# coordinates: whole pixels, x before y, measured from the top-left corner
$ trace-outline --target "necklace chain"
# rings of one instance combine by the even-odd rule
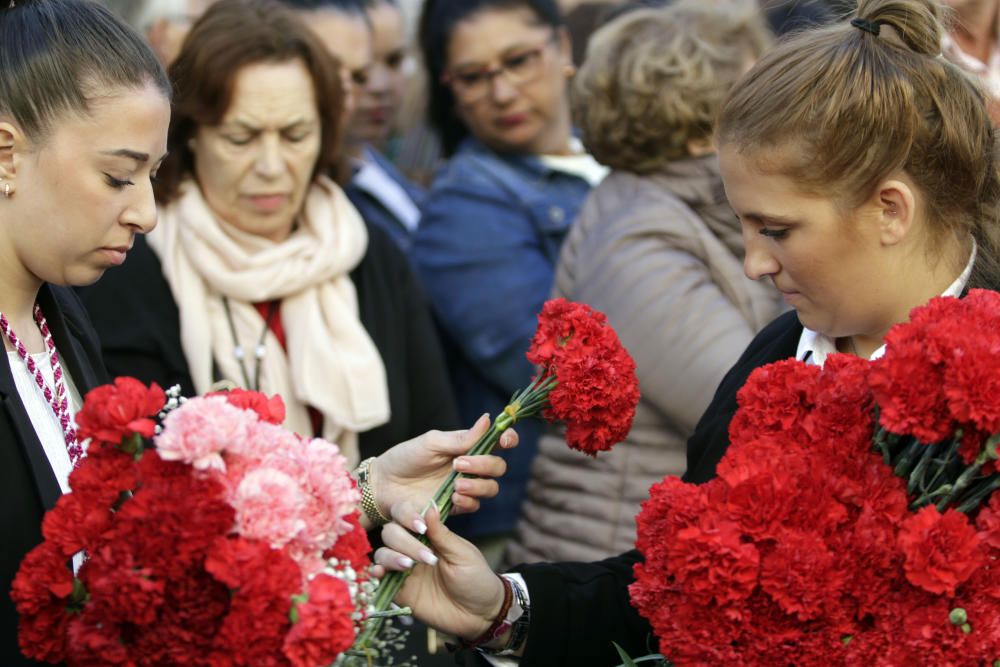
[[[266,337],[278,308],[278,301],[273,301],[268,304],[267,316],[264,320],[264,325],[254,351],[255,362],[252,382],[245,361],[246,353],[239,341],[228,297],[221,297],[234,346],[233,353],[239,365],[244,381],[245,388],[254,391],[259,391],[262,363],[266,350],[265,343]]]
[[[34,319],[43,338],[49,362],[53,372],[54,391],[49,385],[35,361],[13,330],[6,316],[0,311],[0,330],[15,349],[17,354],[35,380],[36,384],[58,420],[62,429],[71,464],[75,470],[83,454],[83,449],[78,439],[76,430],[70,413],[68,392],[66,386],[64,374],[56,347],[46,320],[37,302],[33,310]]]

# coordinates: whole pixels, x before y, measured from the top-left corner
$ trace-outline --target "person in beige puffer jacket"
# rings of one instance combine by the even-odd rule
[[[650,485],[668,475],[685,473],[685,444],[722,378],[754,336],[785,308],[779,293],[771,285],[752,281],[744,276],[741,225],[726,201],[712,140],[712,124],[729,88],[771,42],[753,2],[705,3],[683,0],[666,9],[640,10],[622,16],[596,32],[574,86],[574,111],[586,146],[595,157],[614,171],[590,194],[563,247],[557,268],[554,295],[588,304],[604,312],[635,360],[642,396],[628,440],[593,459],[567,449],[562,432],[554,428],[541,438],[516,536],[505,554],[508,562],[596,560],[631,549],[635,538],[634,519]]]

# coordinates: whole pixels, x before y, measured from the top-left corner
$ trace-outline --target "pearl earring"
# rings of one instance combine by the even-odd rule
[[[4,189],[3,191],[4,197],[9,199],[11,195],[11,190],[10,183],[5,183],[4,185]]]

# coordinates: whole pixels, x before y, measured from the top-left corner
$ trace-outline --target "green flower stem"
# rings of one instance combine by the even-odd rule
[[[918,488],[923,490],[927,487],[924,483],[924,477],[930,462],[933,457],[941,448],[940,442],[930,445],[926,445],[917,464],[910,475],[907,487],[908,494],[913,495]]]
[[[937,503],[937,508],[940,512],[944,512],[947,506],[959,496],[974,480],[989,457],[985,449],[976,459],[973,463],[966,468],[952,486],[950,493]]]
[[[897,476],[904,478],[908,478],[913,468],[914,463],[926,450],[928,446],[915,439],[908,445],[906,445],[894,466],[894,471]]]
[[[942,458],[936,460],[937,464],[936,472],[927,485],[927,489],[934,489],[938,487],[938,483],[941,478],[948,470],[956,459],[956,454],[961,444],[962,436],[960,432],[956,432],[956,436],[945,454]]]
[[[517,422],[540,414],[547,407],[549,393],[558,384],[554,375],[535,379],[527,388],[515,393],[510,402],[497,417],[489,430],[481,436],[468,452],[469,456],[488,454],[492,452],[503,433]],[[357,657],[371,657],[377,655],[374,645],[387,611],[410,572],[393,571],[380,580],[372,605],[374,609],[349,653]],[[450,515],[456,479],[467,476],[452,470],[422,512],[424,516],[435,505],[443,522]],[[428,537],[422,535],[416,537],[423,545],[429,545]]]
[[[961,505],[957,508],[959,512],[967,513],[978,507],[982,501],[988,497],[994,490],[1000,489],[1000,474],[995,474],[983,480],[985,482],[968,495]]]

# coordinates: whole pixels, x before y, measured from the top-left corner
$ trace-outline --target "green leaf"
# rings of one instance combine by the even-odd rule
[[[616,667],[637,667],[636,663],[631,658],[617,643],[613,642],[613,644],[623,662]]]
[[[661,654],[650,654],[637,658],[631,658],[617,643],[613,642],[613,644],[623,662],[615,667],[638,667],[638,663],[648,662],[657,664],[668,665],[665,657]]]

